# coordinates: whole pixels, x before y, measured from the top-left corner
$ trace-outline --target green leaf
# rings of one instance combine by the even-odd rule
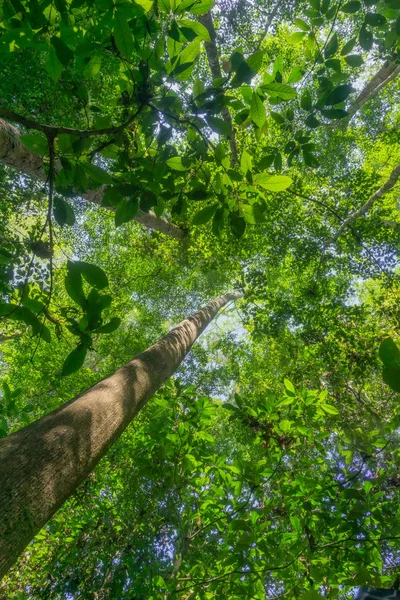
[[[135,3],[143,8],[145,12],[147,12],[152,8],[153,4],[153,0],[135,0]]]
[[[115,226],[118,227],[121,225],[130,221],[136,217],[139,208],[137,199],[124,199],[120,200],[116,208],[115,215]]]
[[[295,18],[294,21],[295,25],[304,31],[309,31],[310,29],[310,25],[304,20],[300,18]]]
[[[234,236],[239,239],[243,236],[246,228],[246,222],[244,218],[237,212],[232,212],[229,216],[229,221],[231,230]]]
[[[190,12],[196,15],[201,15],[205,14],[211,10],[211,9],[214,5],[214,0],[199,0],[194,2],[190,9]]]
[[[361,9],[361,3],[357,0],[353,0],[343,5],[340,10],[345,13],[348,14],[353,14],[357,12]]]
[[[365,15],[365,23],[368,25],[375,27],[379,27],[386,24],[386,20],[385,16],[379,13],[372,13],[370,12]]]
[[[302,109],[308,111],[312,110],[312,106],[313,106],[311,94],[309,90],[306,90],[302,96],[301,95],[300,104]]]
[[[290,73],[287,80],[288,83],[296,83],[298,82],[302,79],[304,74],[303,70],[299,67],[294,67]]]
[[[46,155],[48,152],[48,143],[46,138],[43,133],[38,133],[33,134],[21,135],[19,138],[22,143],[30,150],[40,155]]]
[[[290,515],[290,521],[295,531],[299,534],[302,532],[302,529],[300,520],[296,516],[292,515],[291,517]]]
[[[386,338],[381,344],[379,348],[379,355],[385,367],[396,368],[400,368],[400,351],[398,347],[392,338]]]
[[[346,117],[350,114],[348,112],[342,109],[328,109],[324,110],[321,110],[321,114],[325,117],[329,119],[341,119]]]
[[[167,160],[166,163],[171,169],[178,171],[186,171],[187,167],[183,164],[181,156],[180,158],[178,155]]]
[[[292,45],[296,45],[300,43],[306,37],[307,33],[302,31],[300,32],[296,32],[289,35],[288,39],[288,43]]]
[[[87,352],[87,346],[80,344],[74,349],[69,354],[66,358],[63,364],[61,376],[65,377],[79,370],[82,366],[84,362]]]
[[[265,189],[275,192],[285,191],[293,182],[291,178],[287,176],[279,175],[272,176],[265,173],[260,173],[253,176],[254,183],[259,185]]]
[[[208,31],[206,27],[197,21],[195,21],[188,19],[182,19],[178,21],[180,27],[186,27],[194,31],[197,36],[201,39],[207,42],[212,42]]]
[[[319,120],[314,116],[316,115],[311,114],[306,118],[305,123],[309,128],[317,128],[321,124]]]
[[[323,410],[325,412],[329,414],[336,415],[340,414],[338,410],[333,406],[328,404],[323,403],[319,405]]]
[[[133,34],[128,22],[125,11],[116,9],[114,17],[114,27],[113,27],[115,42],[118,49],[122,57],[129,60],[132,56],[134,49],[134,41]]]
[[[347,98],[354,90],[350,84],[344,84],[337,87],[330,92],[327,98],[326,104],[331,105],[339,104],[340,103],[347,99]]]
[[[252,119],[255,124],[260,128],[263,126],[266,120],[266,110],[264,104],[261,100],[257,92],[254,90],[252,95],[250,113]]]
[[[106,324],[96,329],[94,333],[111,333],[115,331],[120,325],[121,323],[121,319],[117,317],[114,317]]]
[[[113,184],[113,179],[107,172],[96,165],[89,163],[84,163],[83,166],[85,170],[88,175],[95,183],[104,184]]]
[[[372,50],[371,49],[373,45],[373,34],[363,26],[360,31],[359,38],[359,43],[362,48],[366,51]]]
[[[324,53],[324,57],[327,59],[331,57],[337,52],[339,44],[337,35],[336,32],[328,42],[325,48]]]
[[[72,50],[67,46],[63,40],[56,36],[52,36],[51,43],[55,50],[58,60],[65,66],[69,64],[69,62],[73,60],[74,54]]]
[[[291,100],[297,98],[297,92],[290,85],[281,83],[272,82],[268,84],[261,86],[261,89],[271,95],[280,98],[284,100]]]
[[[195,225],[201,225],[207,223],[213,216],[217,209],[219,205],[220,204],[216,203],[214,204],[206,207],[201,210],[193,217],[192,224]]]
[[[246,62],[250,69],[256,73],[260,71],[261,68],[263,63],[264,53],[263,51],[257,51],[251,55],[247,58]]]
[[[108,286],[108,280],[107,276],[101,268],[96,265],[91,264],[86,262],[77,261],[73,263],[75,269],[79,270],[79,271],[91,286],[97,289],[102,289]]]
[[[56,221],[60,226],[66,225],[72,226],[75,222],[75,217],[74,212],[71,206],[64,200],[60,197],[56,196],[54,200],[53,214]]]
[[[400,394],[400,368],[386,367],[383,370],[383,379],[385,383],[391,387],[391,389]]]
[[[56,51],[54,46],[49,46],[49,48],[45,65],[48,75],[56,82],[57,82],[61,74],[63,67],[62,63],[60,61],[57,56]]]
[[[364,62],[362,56],[360,55],[349,55],[345,57],[345,60],[348,65],[352,67],[358,67],[365,63]]]
[[[285,378],[284,381],[284,385],[287,391],[291,393],[291,394],[295,394],[295,389],[291,381]]]
[[[353,49],[357,42],[357,40],[356,38],[352,38],[345,44],[341,51],[341,55],[344,56],[348,54]]]
[[[86,299],[83,290],[83,286],[81,273],[79,271],[71,261],[68,261],[67,267],[68,271],[67,275],[65,278],[65,287],[68,294],[77,304],[83,308],[87,307],[86,306]]]
[[[217,133],[221,135],[224,135],[229,136],[231,132],[231,130],[230,125],[223,120],[213,116],[208,116],[207,115],[206,120],[211,129]]]

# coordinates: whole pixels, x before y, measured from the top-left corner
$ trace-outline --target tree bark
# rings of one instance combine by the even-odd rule
[[[205,47],[208,61],[211,73],[214,79],[222,77],[217,46],[216,43],[216,34],[211,13],[210,12],[198,17],[199,22],[207,29],[210,36],[211,42],[205,42]],[[236,141],[231,115],[228,108],[225,105],[220,112],[224,120],[230,128],[230,135],[228,136],[231,152],[231,166],[234,167],[238,161],[238,157]]]
[[[398,164],[392,171],[389,178],[377,191],[373,193],[364,205],[357,210],[350,214],[343,222],[333,239],[335,243],[345,229],[356,219],[361,216],[365,215],[366,213],[378,199],[384,195],[394,187],[396,183],[400,176],[400,164]]]
[[[0,440],[0,578],[4,575],[31,540],[87,476],[148,400],[177,369],[198,337],[215,317],[220,309],[229,302],[242,296],[238,293],[229,293],[214,300],[174,328],[160,340],[110,376],[63,406],[21,430]]]
[[[356,99],[355,99],[350,108],[349,117],[351,117],[367,102],[378,94],[385,86],[396,78],[400,73],[400,66],[392,62],[386,62],[372,78],[367,84]]]
[[[20,133],[18,129],[4,120],[0,119],[0,161],[22,173],[31,177],[42,181],[46,181],[46,175],[41,157],[30,150],[23,145],[20,140]],[[185,238],[187,234],[184,230],[170,223],[165,219],[161,217],[157,217],[154,212],[150,211],[147,213],[140,211],[134,220],[151,229],[157,230],[166,235],[181,240]],[[94,190],[88,190],[84,193],[78,194],[91,203],[101,204],[106,185]],[[107,209],[114,211],[114,208]]]

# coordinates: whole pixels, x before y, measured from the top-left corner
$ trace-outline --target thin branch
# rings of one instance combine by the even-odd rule
[[[279,0],[275,5],[271,12],[268,16],[266,24],[263,32],[258,42],[255,47],[255,51],[259,50],[263,42],[269,31],[271,25],[278,11],[278,9],[280,4]]]
[[[400,164],[398,164],[393,170],[388,180],[384,183],[382,187],[375,192],[371,196],[363,206],[359,209],[350,214],[343,222],[341,226],[338,230],[333,239],[335,243],[345,229],[356,219],[361,216],[365,215],[367,211],[371,208],[375,201],[379,199],[394,187],[397,181],[400,176]]]
[[[133,114],[129,118],[126,122],[118,126],[106,128],[82,130],[61,126],[54,126],[42,124],[18,114],[11,110],[0,107],[0,117],[13,121],[29,129],[41,131],[47,135],[56,136],[60,134],[67,134],[77,136],[80,138],[86,138],[95,136],[116,134],[123,130],[133,122],[139,114],[143,107],[141,105],[138,110]]]

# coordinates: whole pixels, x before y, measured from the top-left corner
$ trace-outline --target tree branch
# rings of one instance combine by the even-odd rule
[[[37,180],[46,181],[46,175],[41,157],[24,146],[20,140],[20,133],[18,129],[7,122],[0,119],[0,161],[9,166]],[[165,218],[157,217],[151,210],[147,213],[140,211],[134,220],[151,229],[157,230],[166,235],[181,240],[187,236],[186,231],[170,223]],[[78,194],[89,202],[101,205],[106,186],[103,186],[97,189],[88,190],[84,193]],[[108,210],[116,210],[113,208],[108,208]]]
[[[340,236],[350,223],[359,217],[365,215],[375,202],[377,200],[385,194],[394,187],[397,181],[400,176],[400,163],[393,170],[388,180],[384,183],[382,187],[377,190],[367,201],[361,208],[355,211],[348,216],[344,221],[334,237],[333,239],[334,243]]]
[[[47,135],[56,136],[60,134],[67,134],[77,136],[81,138],[86,138],[95,136],[116,134],[131,124],[139,114],[142,108],[141,106],[125,123],[118,126],[100,129],[82,130],[61,126],[54,126],[42,124],[18,114],[11,110],[0,107],[0,117],[13,121],[29,129],[41,131]]]
[[[400,73],[400,66],[392,62],[386,62],[372,78],[364,88],[356,99],[355,99],[350,108],[350,118],[367,102],[378,94],[385,86],[396,78]]]
[[[210,36],[211,42],[205,42],[206,53],[211,73],[214,79],[222,77],[216,40],[216,34],[212,17],[211,12],[209,12],[204,15],[199,16],[198,20],[207,30]],[[236,141],[232,120],[229,110],[225,105],[221,111],[221,115],[229,127],[231,132],[228,137],[231,151],[231,167],[238,163],[238,157]]]

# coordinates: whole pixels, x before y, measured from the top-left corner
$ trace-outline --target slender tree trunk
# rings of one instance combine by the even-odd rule
[[[338,239],[343,232],[353,221],[361,216],[364,216],[368,210],[372,207],[375,202],[393,188],[397,182],[400,176],[400,164],[398,164],[392,171],[390,176],[388,180],[376,191],[369,198],[362,207],[352,213],[345,219],[335,235],[333,239],[334,243]]]
[[[0,578],[4,575],[30,541],[87,476],[148,400],[177,369],[198,337],[215,317],[220,309],[229,302],[242,296],[237,293],[229,293],[214,300],[174,328],[164,337],[109,377],[50,414],[0,441]]]
[[[357,98],[355,99],[350,108],[350,117],[354,115],[363,105],[378,94],[383,88],[400,75],[400,65],[398,65],[393,62],[387,61],[379,70],[366,85]]]
[[[20,140],[20,133],[18,129],[2,119],[0,119],[0,161],[24,174],[36,179],[44,181],[46,179],[46,175],[41,157],[30,150],[23,145]],[[140,211],[134,220],[151,229],[157,230],[164,234],[177,239],[182,239],[186,237],[186,232],[182,229],[170,223],[165,219],[161,217],[157,217],[154,212],[150,211],[147,213]],[[92,203],[101,204],[106,186],[103,186],[97,189],[88,191],[79,195]],[[108,210],[115,210],[113,207]]]
[[[198,17],[199,22],[207,29],[210,36],[211,42],[205,42],[205,47],[208,61],[211,73],[214,79],[222,77],[216,40],[216,34],[212,17],[211,12],[210,12]],[[236,141],[231,115],[228,108],[225,105],[220,112],[224,120],[230,128],[229,140],[231,152],[231,166],[234,167],[238,161],[238,157]]]

